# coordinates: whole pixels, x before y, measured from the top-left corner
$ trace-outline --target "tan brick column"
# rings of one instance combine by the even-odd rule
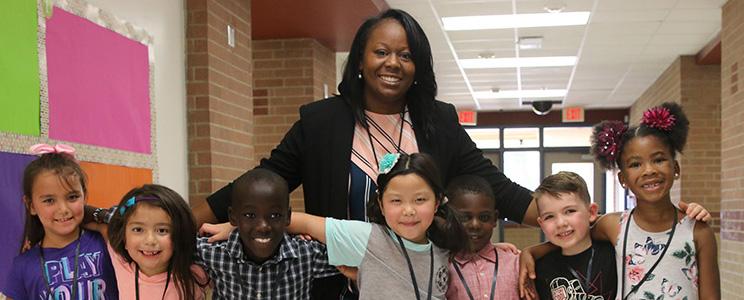
[[[186,9],[187,65],[186,72],[187,82],[189,190],[190,195],[189,199],[192,206],[200,203],[210,194],[241,174],[254,164],[252,92],[252,79],[250,5],[250,0],[186,0]],[[235,48],[228,45],[227,28],[228,24],[235,28]]]
[[[722,283],[722,299],[744,299],[742,288],[744,281],[744,80],[744,73],[738,73],[744,66],[744,1],[738,0],[729,0],[722,8],[722,27],[721,32],[722,48],[721,71],[721,129],[722,133],[721,148],[721,246],[719,257]]]
[[[254,130],[255,152],[256,162],[269,155],[271,150],[278,144],[289,129],[299,118],[299,106],[324,97],[324,84],[329,94],[335,92],[336,65],[334,52],[313,39],[277,39],[275,40],[253,40],[253,59],[254,63],[253,78],[253,112],[255,116]],[[303,211],[304,206],[301,188],[292,193],[291,204],[294,210]]]

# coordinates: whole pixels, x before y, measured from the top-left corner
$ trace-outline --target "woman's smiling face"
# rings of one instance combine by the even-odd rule
[[[365,104],[368,110],[380,113],[396,113],[401,111],[405,105],[405,94],[413,83],[415,74],[415,66],[412,54],[408,44],[406,32],[399,22],[393,19],[384,19],[371,29],[364,51],[362,63],[359,67],[364,81],[364,90]]]

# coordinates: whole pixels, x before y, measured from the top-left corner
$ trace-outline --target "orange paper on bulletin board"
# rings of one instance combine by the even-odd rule
[[[124,194],[133,188],[152,182],[152,173],[151,169],[123,167],[97,163],[85,162],[80,162],[88,177],[88,204],[97,207],[108,207],[118,204]]]

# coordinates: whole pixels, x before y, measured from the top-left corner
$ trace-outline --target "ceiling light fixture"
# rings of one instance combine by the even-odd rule
[[[544,7],[544,10],[550,13],[559,13],[563,11],[566,7],[566,4],[564,0],[546,0]]]
[[[542,47],[543,36],[531,36],[529,37],[520,37],[518,41],[519,49],[522,50],[541,49]]]
[[[576,56],[556,56],[554,57],[530,57],[508,58],[489,58],[467,59],[460,59],[459,61],[462,67],[466,69],[483,69],[492,68],[541,67],[548,67],[571,66],[575,65],[577,60]]]
[[[563,97],[567,94],[567,90],[563,89],[541,89],[539,90],[499,90],[498,92],[490,91],[485,91],[475,92],[474,95],[477,99],[508,99],[531,98],[554,98]]]
[[[467,30],[499,29],[512,28],[546,27],[557,26],[585,25],[588,21],[590,12],[586,11],[582,12],[539,13],[527,14],[491,15],[471,16],[449,17],[442,17],[443,28],[448,31]]]

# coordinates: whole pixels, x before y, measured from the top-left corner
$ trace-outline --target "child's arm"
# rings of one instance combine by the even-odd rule
[[[536,278],[535,269],[535,260],[541,258],[551,252],[560,248],[549,242],[546,242],[525,248],[520,255],[519,266],[519,281],[520,297],[528,299],[537,299],[533,292],[532,286],[534,286],[533,280]]]
[[[108,210],[85,205],[84,210],[83,227],[89,230],[99,232],[107,243],[108,241],[108,235],[107,233],[108,229],[108,225],[104,223],[99,215],[108,212]]]
[[[698,279],[699,299],[720,299],[720,277],[717,258],[717,249],[715,236],[713,231],[706,223],[700,222],[696,222],[694,229],[694,237],[699,274]]]
[[[326,221],[324,217],[320,217],[304,213],[297,212],[293,212],[290,219],[290,223],[287,229],[288,232],[294,234],[307,234],[324,244],[326,243]]]
[[[237,227],[228,222],[227,221],[226,223],[215,224],[205,223],[204,222],[198,231],[198,236],[209,236],[207,243],[213,243],[226,240],[230,237],[230,233]]]
[[[617,238],[620,232],[620,222],[622,214],[623,213],[617,212],[604,215],[600,217],[591,229],[591,236],[593,240],[597,240],[608,241],[614,246],[617,240]]]

